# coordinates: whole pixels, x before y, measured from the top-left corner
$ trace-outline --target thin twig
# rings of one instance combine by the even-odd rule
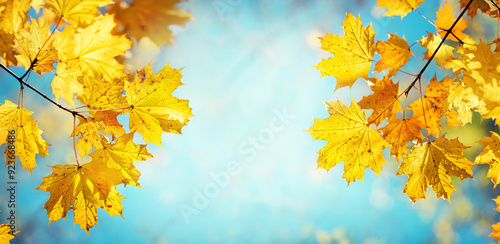
[[[436,27],[437,27],[436,24],[427,18],[422,14],[415,9],[412,10],[415,11],[417,13],[431,24]]]
[[[457,39],[460,44],[461,45],[465,44],[464,43],[461,39],[452,32],[451,31],[451,35]],[[441,31],[448,31],[445,29],[439,29],[441,30],[437,32],[439,33]]]
[[[368,125],[372,124],[377,119],[390,107],[391,107],[394,102],[400,98],[403,94],[407,97],[409,93],[409,92],[415,85],[417,81],[419,81],[422,75],[441,47],[448,36],[452,31],[455,26],[462,17],[471,4],[473,0],[470,0],[466,7],[463,10],[450,28],[446,33],[444,37],[434,52],[425,65],[419,73],[415,78],[413,82],[400,94],[383,110],[380,113],[376,118],[371,121],[369,121]],[[421,94],[421,88],[419,91],[420,91]],[[424,116],[425,118],[425,113]]]
[[[78,112],[72,111],[62,106],[44,94],[29,84],[24,81],[18,76],[9,69],[4,65],[0,63],[0,67],[6,71],[23,85],[29,88],[47,100],[61,109],[74,115],[74,116],[78,116],[84,118],[86,118]]]
[[[498,9],[496,10],[499,10],[500,12],[500,7],[492,0],[489,1]]]
[[[463,10],[450,28],[446,33],[445,35],[436,49],[425,65],[419,73],[415,79],[410,85],[404,92],[407,95],[412,88],[413,88],[415,84],[420,78],[429,65],[431,61],[432,61],[439,50],[448,36],[452,31],[455,26],[465,13],[470,6],[474,0],[470,0],[469,2]]]

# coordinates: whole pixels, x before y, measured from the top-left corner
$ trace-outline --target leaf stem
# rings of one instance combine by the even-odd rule
[[[78,166],[79,168],[80,166],[80,165],[77,154],[76,149],[76,141],[75,137],[77,136],[73,136],[73,141],[74,151],[76,162]],[[77,116],[73,115],[74,119],[73,130],[74,132],[76,128],[76,117]]]
[[[427,18],[425,16],[415,9],[412,10],[415,11],[417,13],[431,24],[436,27],[437,27],[435,23]]]

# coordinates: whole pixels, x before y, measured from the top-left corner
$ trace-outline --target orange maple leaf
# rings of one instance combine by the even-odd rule
[[[444,38],[446,31],[450,29],[453,24],[455,19],[456,19],[453,15],[453,6],[445,2],[444,6],[442,5],[439,11],[436,13],[437,19],[435,22],[436,26],[440,32],[439,34]],[[452,31],[453,35],[449,35],[448,38],[455,41],[463,41],[466,39],[473,39],[468,35],[463,33],[462,31],[467,28],[467,21],[460,19],[454,27]]]
[[[374,94],[368,96],[364,96],[362,100],[357,104],[363,109],[373,109],[373,112],[367,120],[372,121],[375,125],[379,125],[384,119],[394,116],[398,112],[402,112],[402,109],[398,99],[398,91],[399,85],[398,83],[394,84],[388,76],[383,76],[385,77],[381,80],[375,77],[367,80],[374,84],[370,86],[370,87]]]
[[[391,117],[388,121],[388,124],[384,127],[380,129],[383,133],[382,137],[393,146],[390,151],[391,155],[395,156],[397,160],[401,159],[405,155],[407,154],[407,146],[408,142],[412,141],[416,141],[418,143],[422,143],[422,141],[425,137],[421,132],[422,124],[414,118],[404,119],[400,119],[395,117]]]
[[[429,86],[428,84],[426,88],[425,95],[412,103],[408,108],[413,111],[413,118],[417,120],[423,125],[425,125],[430,135],[439,136],[439,132],[441,131],[441,125],[440,118],[448,112],[443,110],[443,105],[442,103],[447,97],[449,86],[453,83],[453,79],[446,77],[439,83],[435,75],[431,80]]]

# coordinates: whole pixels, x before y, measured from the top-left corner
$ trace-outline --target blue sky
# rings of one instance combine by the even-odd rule
[[[157,53],[151,53],[155,72],[169,62],[173,68],[182,68],[183,85],[173,95],[189,100],[195,116],[183,130],[183,135],[164,134],[162,147],[147,146],[156,157],[136,164],[141,173],[141,189],[132,187],[119,188],[123,195],[124,219],[117,216],[111,217],[103,210],[98,211],[99,225],[90,230],[90,236],[73,223],[73,213],[47,227],[46,211],[40,208],[49,197],[49,193],[34,190],[51,171],[47,166],[71,161],[71,145],[65,135],[51,136],[47,140],[53,145],[49,150],[51,157],[37,159],[38,166],[32,174],[19,170],[18,212],[20,235],[11,243],[318,243],[337,240],[349,240],[354,243],[419,243],[450,238],[455,242],[492,242],[493,238],[487,238],[491,217],[495,215],[492,197],[478,192],[475,185],[480,181],[467,180],[457,183],[463,192],[454,193],[450,202],[435,197],[430,189],[426,199],[413,204],[402,191],[407,176],[395,176],[397,162],[389,157],[380,177],[368,169],[365,173],[365,179],[349,185],[341,178],[343,163],[328,172],[316,168],[316,152],[327,142],[315,141],[304,130],[311,126],[314,118],[324,118],[328,115],[321,101],[341,100],[346,105],[352,99],[358,100],[371,93],[365,81],[358,80],[352,89],[342,88],[334,93],[335,77],[320,78],[319,72],[313,66],[330,55],[319,48],[318,36],[324,36],[326,32],[343,35],[340,23],[344,20],[346,11],[360,16],[364,25],[373,24],[378,39],[387,40],[386,32],[404,35],[410,44],[426,35],[425,31],[433,31],[433,27],[416,14],[411,12],[402,22],[399,18],[380,18],[383,10],[375,8],[376,1],[266,1],[224,0],[210,1],[194,0],[180,5],[191,12],[196,19],[183,27],[175,27],[175,46],[161,46]],[[54,132],[71,130],[72,118],[27,90],[25,104],[33,112],[42,129]],[[5,76],[0,94],[11,100],[16,99],[17,83]],[[433,20],[440,1],[427,0],[418,10]],[[420,46],[416,45],[413,58],[406,71],[416,73],[423,64]],[[50,77],[33,77],[38,87],[49,86]],[[398,75],[396,79],[403,83],[412,78]],[[426,78],[432,77],[435,69],[426,72]],[[20,75],[23,69],[13,69]],[[491,183],[484,188],[491,190]],[[50,89],[41,88],[50,94]]]

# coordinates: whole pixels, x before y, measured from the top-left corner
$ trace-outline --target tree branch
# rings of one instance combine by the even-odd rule
[[[498,9],[496,10],[499,10],[500,12],[500,9],[498,5],[492,0],[489,1]]]
[[[408,88],[403,92],[407,96],[409,92],[414,86],[416,84],[417,80],[419,80],[424,72],[426,70],[430,63],[434,58],[446,39],[452,31],[455,26],[465,13],[470,6],[474,0],[470,0],[466,6],[462,11],[451,27],[447,30],[445,35],[440,43],[428,61]]]
[[[72,111],[62,106],[41,92],[29,84],[22,80],[22,78],[18,76],[9,69],[4,65],[0,63],[0,67],[6,71],[13,77],[17,80],[19,81],[19,82],[23,87],[23,85],[29,88],[47,100],[61,109],[72,114],[74,116],[78,116],[82,118],[86,118],[78,112],[74,111]]]

